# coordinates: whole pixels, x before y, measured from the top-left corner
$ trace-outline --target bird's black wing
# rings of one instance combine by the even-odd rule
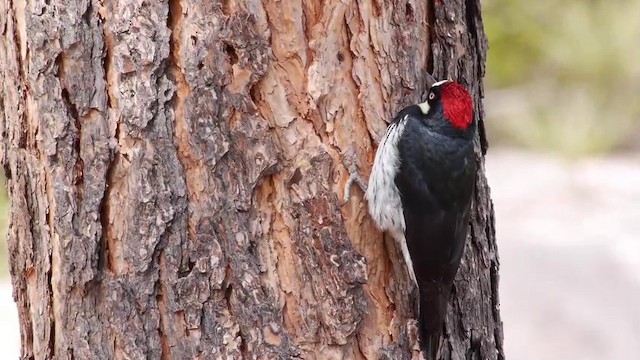
[[[399,143],[400,169],[396,176],[395,182],[401,194],[406,228],[405,237],[412,260],[420,295],[420,312],[419,325],[422,339],[421,344],[426,354],[434,360],[437,349],[453,281],[461,260],[468,229],[471,198],[475,181],[475,166],[472,143],[468,149],[463,143],[440,144],[429,143],[436,141],[450,141],[431,134],[421,126],[420,119],[410,117],[405,126],[403,138]],[[447,156],[442,160],[437,156]]]

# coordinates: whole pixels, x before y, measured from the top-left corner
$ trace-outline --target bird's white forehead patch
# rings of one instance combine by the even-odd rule
[[[436,87],[448,82],[451,82],[452,80],[446,79],[447,80],[443,80],[435,83],[430,87]]]

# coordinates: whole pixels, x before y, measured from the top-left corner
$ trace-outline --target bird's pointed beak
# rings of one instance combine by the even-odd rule
[[[426,77],[427,89],[431,88],[431,87],[435,82],[436,84],[436,80],[431,74],[427,73],[426,73]]]

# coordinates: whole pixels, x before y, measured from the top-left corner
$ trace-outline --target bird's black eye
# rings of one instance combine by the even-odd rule
[[[429,100],[433,100],[435,97],[435,95],[432,91],[429,95]]]

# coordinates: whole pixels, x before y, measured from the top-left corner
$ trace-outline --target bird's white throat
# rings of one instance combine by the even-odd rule
[[[421,110],[423,114],[427,115],[430,109],[430,107],[428,103],[428,102],[424,101],[426,102],[420,103],[419,102],[418,106]]]

